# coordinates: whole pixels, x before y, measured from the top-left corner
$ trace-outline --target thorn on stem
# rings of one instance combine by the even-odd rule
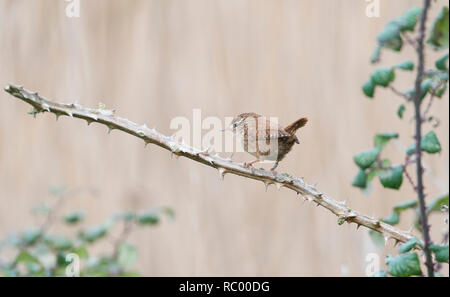
[[[263,181],[265,186],[265,191],[266,193],[270,184],[269,182],[265,181]]]
[[[219,176],[220,180],[224,180],[224,177],[226,173],[226,170],[224,168],[220,168],[218,169],[219,173]]]

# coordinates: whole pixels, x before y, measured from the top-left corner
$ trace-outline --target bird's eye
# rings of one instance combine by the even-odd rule
[[[237,122],[233,123],[233,128],[236,128],[237,126]]]

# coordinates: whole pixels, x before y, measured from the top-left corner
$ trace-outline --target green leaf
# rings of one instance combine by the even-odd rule
[[[97,225],[88,228],[81,232],[81,238],[91,243],[104,236],[107,234],[108,230],[107,226],[103,225]]]
[[[393,211],[390,216],[386,218],[380,220],[388,224],[392,225],[396,225],[398,224],[400,219],[399,212]]]
[[[365,169],[371,166],[376,160],[380,152],[380,148],[372,148],[374,149],[367,150],[360,153],[354,156],[354,161],[361,169]]]
[[[429,84],[431,83],[429,79],[425,79],[421,84],[421,90],[420,99],[422,100],[427,94],[429,88]],[[404,93],[410,98],[414,98],[415,93],[415,89],[413,88],[408,90]]]
[[[117,260],[119,265],[123,268],[127,269],[131,267],[136,260],[138,255],[136,249],[131,245],[127,243],[122,243],[119,247],[118,257]]]
[[[390,49],[394,51],[399,51],[401,50],[403,45],[403,41],[400,35],[400,31],[399,24],[394,20],[386,25],[386,27],[380,33],[377,37],[377,39],[379,43],[382,47]]]
[[[439,98],[443,97],[442,96],[445,92],[447,88],[447,83],[442,83],[441,86],[436,89],[434,89],[434,95],[438,97]]]
[[[69,214],[64,217],[64,221],[69,224],[74,224],[83,220],[85,216],[84,212],[82,211],[76,211],[74,212]]]
[[[373,168],[375,169],[370,168],[368,173],[367,176],[367,183],[370,183],[373,179],[373,178],[379,174],[382,170],[378,168]]]
[[[379,133],[381,134],[377,134],[374,139],[374,146],[380,149],[384,148],[385,146],[391,139],[398,138],[399,134],[397,133]]]
[[[35,243],[41,235],[41,233],[40,229],[36,228],[32,228],[25,231],[22,236],[22,240],[25,245],[31,245]]]
[[[398,109],[397,112],[398,117],[401,119],[403,118],[403,115],[406,108],[404,104],[401,104]]]
[[[375,89],[375,85],[371,78],[362,86],[362,89],[365,95],[370,98],[373,98],[374,93]]]
[[[379,44],[374,50],[371,56],[370,61],[373,64],[379,62],[381,52],[381,48],[382,48]]]
[[[421,8],[414,7],[405,12],[402,16],[395,19],[388,23],[385,27],[380,33],[377,37],[378,42],[380,47],[384,47],[396,51],[400,51],[403,45],[403,41],[400,32],[405,31],[414,31],[415,25],[416,27],[418,17],[420,16],[422,11]],[[378,62],[380,53],[378,47],[372,56],[371,63]]]
[[[406,277],[416,275],[420,275],[422,274],[420,266],[420,262],[418,257],[416,253],[409,253],[405,254],[402,254],[394,257],[388,254],[385,261],[389,267],[388,271],[390,275],[400,277]]]
[[[377,68],[373,73],[372,72],[371,79],[375,85],[380,85],[378,86],[386,87],[388,86],[390,82],[394,81],[395,77],[395,72],[394,74],[393,68],[383,67],[379,67],[381,68]]]
[[[34,263],[40,265],[40,263],[38,259],[26,250],[22,250],[16,257],[13,263],[14,268],[17,264],[22,262],[27,263]]]
[[[158,224],[159,220],[158,214],[154,211],[149,211],[139,215],[137,219],[138,219],[138,223],[142,225],[153,225]]]
[[[128,221],[134,220],[136,218],[136,214],[131,212],[126,212],[122,214],[121,217],[123,220]]]
[[[72,248],[72,243],[70,239],[66,237],[62,236],[46,236],[45,241],[47,243],[55,249],[58,250],[66,250]]]
[[[429,249],[434,253],[436,261],[443,263],[444,262],[448,262],[449,260],[449,245],[430,245]]]
[[[361,188],[363,189],[367,187],[367,175],[364,170],[360,169],[356,176],[354,178],[352,182],[352,186]]]
[[[123,277],[140,277],[141,275],[141,274],[137,272],[133,272],[127,271],[128,272],[123,272],[118,275],[118,276]]]
[[[449,7],[443,7],[439,14],[434,21],[429,36],[430,36],[427,41],[427,44],[431,45],[435,50],[439,50],[448,48],[449,44]]]
[[[412,201],[408,201],[400,203],[394,206],[394,211],[402,211],[407,209],[416,207],[418,205],[418,201],[416,200],[410,200]]]
[[[441,205],[446,205],[448,208],[449,204],[449,195],[448,193],[444,195],[439,197],[431,202],[428,206],[427,209],[427,213],[429,213],[435,211],[441,211]]]
[[[412,71],[414,68],[414,63],[412,61],[408,60],[409,61],[405,61],[394,66],[394,68],[402,69],[403,70]]]
[[[95,257],[88,258],[84,266],[85,268],[80,275],[85,276],[98,277],[109,276],[115,272],[120,272],[120,267],[113,258],[103,256],[99,258]]]
[[[446,53],[445,55],[438,59],[435,63],[436,68],[440,70],[444,71],[448,70],[447,63],[447,62],[449,58],[449,53]]]
[[[404,13],[402,17],[398,20],[399,22],[401,31],[414,31],[416,25],[419,17],[422,13],[422,9],[419,7],[413,7]]]
[[[423,92],[425,92],[425,96],[427,92],[431,92],[432,90],[433,80],[432,78],[428,78],[424,80],[423,80],[421,84],[422,93]]]
[[[372,277],[387,277],[386,271],[384,270],[379,270],[379,271],[372,275]]]
[[[382,168],[384,168],[391,167],[391,163],[389,159],[383,159],[382,158],[381,163]],[[381,173],[381,170],[380,171]]]
[[[416,245],[421,246],[419,247],[423,248],[423,245],[418,238],[415,237],[413,238],[407,242],[401,245],[399,249],[398,249],[400,253],[404,253],[408,252],[413,249]]]
[[[442,73],[437,73],[436,77],[437,76],[440,79],[446,81],[450,80],[449,79],[449,72],[440,72]]]
[[[407,148],[406,153],[409,157],[410,156],[414,154],[415,152],[416,147],[416,143],[413,143]]]
[[[397,23],[395,22],[389,22],[385,27],[379,34],[377,37],[379,44],[380,45],[395,51],[400,51],[402,47],[403,43],[402,39],[400,35],[400,29]]]
[[[373,243],[379,248],[384,248],[385,244],[385,241],[383,236],[380,232],[373,230],[369,230],[369,235],[372,240]]]
[[[89,255],[88,256],[88,252],[85,246],[80,246],[72,250],[72,254],[73,253],[77,254],[80,258],[81,259],[88,259]]]
[[[401,186],[403,179],[403,168],[402,166],[398,166],[396,167],[391,169],[385,170],[383,170],[383,172],[379,174],[379,178],[382,185],[386,188],[395,189],[399,189]]]
[[[441,146],[439,141],[434,131],[430,131],[424,136],[423,137],[421,143],[421,149],[426,152],[432,154],[437,153],[441,151]]]
[[[421,85],[425,94],[428,93],[433,94],[438,97],[442,97],[442,96],[446,90],[447,86],[447,82],[446,81],[441,79],[436,75],[431,77],[424,80]]]
[[[389,22],[385,27],[379,34],[377,37],[377,40],[381,43],[379,44],[384,44],[398,37],[399,37],[399,30],[398,26],[396,22]]]
[[[431,131],[422,137],[421,146],[421,150],[431,154],[437,153],[441,151],[441,146],[439,141],[434,131]],[[416,144],[414,143],[407,148],[406,153],[409,156],[414,154],[415,152]]]

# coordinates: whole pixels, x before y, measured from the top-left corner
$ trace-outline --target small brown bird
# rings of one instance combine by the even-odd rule
[[[307,123],[307,118],[302,118],[283,128],[273,121],[255,113],[242,113],[234,118],[231,123],[231,129],[236,136],[240,141],[245,151],[251,154],[258,159],[249,163],[244,163],[244,167],[248,167],[257,162],[266,160],[275,161],[274,165],[272,166],[271,171],[274,171],[278,164],[290,151],[295,143],[300,143],[296,135],[296,131]]]

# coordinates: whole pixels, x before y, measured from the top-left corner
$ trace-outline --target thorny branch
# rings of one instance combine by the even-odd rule
[[[110,130],[117,129],[141,139],[147,144],[151,143],[170,151],[177,156],[182,156],[218,170],[221,180],[227,174],[233,174],[255,180],[262,181],[266,188],[273,183],[278,189],[285,187],[301,195],[305,201],[313,202],[327,209],[338,217],[340,222],[355,223],[359,229],[360,225],[382,233],[387,242],[391,237],[396,243],[409,241],[414,236],[408,231],[400,230],[388,224],[347,207],[345,201],[340,202],[333,199],[307,183],[301,178],[296,178],[286,174],[273,173],[263,169],[251,168],[245,168],[238,163],[234,162],[230,159],[225,159],[216,154],[212,156],[206,151],[202,151],[188,146],[184,143],[177,142],[174,138],[163,135],[154,129],[150,129],[145,125],[139,125],[129,120],[114,115],[114,111],[101,108],[86,108],[77,103],[67,104],[55,102],[26,90],[21,86],[7,85],[5,91],[33,106],[33,114],[44,112],[50,112],[55,114],[57,118],[62,115],[86,120],[88,124],[95,122],[105,125]]]
[[[424,48],[425,26],[428,11],[430,7],[430,0],[424,0],[422,12],[420,20],[419,30],[417,40],[418,67],[417,74],[415,81],[415,89],[413,98],[415,113],[415,128],[416,146],[415,150],[416,160],[417,190],[423,234],[424,242],[424,250],[426,261],[427,272],[428,276],[433,277],[434,273],[432,257],[429,247],[431,243],[428,221],[426,213],[426,206],[423,181],[423,172],[421,148],[422,134],[422,128],[421,99],[422,88],[421,85],[422,79],[424,72]]]

